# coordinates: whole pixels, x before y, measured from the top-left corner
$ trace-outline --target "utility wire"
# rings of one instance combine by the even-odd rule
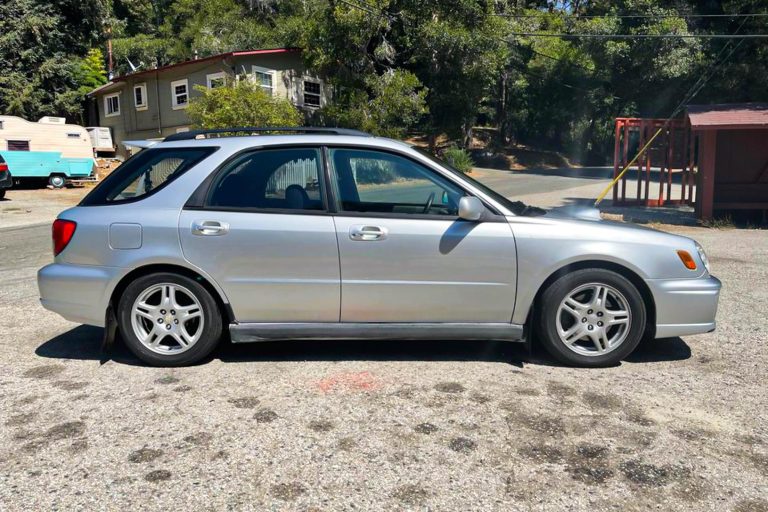
[[[601,34],[579,33],[554,33],[532,32],[513,32],[508,34],[512,36],[529,37],[562,38],[584,38],[607,39],[676,39],[680,38],[687,39],[742,39],[759,39],[768,38],[768,34],[745,34],[739,35],[717,34]]]
[[[518,19],[535,19],[543,17],[547,15],[553,15],[560,18],[571,19],[653,19],[676,18],[730,18],[753,17],[768,17],[768,13],[728,14],[662,14],[612,15],[613,14],[597,15],[578,15],[544,11],[539,14],[528,14],[522,15],[516,14],[494,13],[493,16]]]

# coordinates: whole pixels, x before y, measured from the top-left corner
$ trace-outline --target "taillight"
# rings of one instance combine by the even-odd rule
[[[75,232],[76,226],[76,222],[68,220],[56,219],[53,224],[52,228],[53,250],[54,256],[56,256],[62,252],[67,246],[71,240]]]
[[[9,169],[7,164],[6,163],[0,162],[0,172],[5,172]]]

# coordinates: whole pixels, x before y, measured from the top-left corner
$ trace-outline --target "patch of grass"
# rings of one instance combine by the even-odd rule
[[[714,218],[709,220],[705,220],[701,222],[701,226],[716,229],[734,229],[736,226],[731,216],[727,215],[720,218]]]

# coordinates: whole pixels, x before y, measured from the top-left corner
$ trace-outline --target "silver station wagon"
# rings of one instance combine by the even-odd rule
[[[692,239],[630,225],[586,218],[573,218],[512,201],[436,159],[404,143],[343,129],[247,129],[178,133],[144,149],[123,164],[74,207],[61,213],[53,226],[54,262],[38,271],[42,305],[72,321],[106,327],[108,339],[117,330],[131,351],[149,365],[184,366],[204,359],[228,333],[234,343],[289,339],[534,340],[562,363],[581,366],[612,366],[631,353],[644,338],[663,338],[713,331],[721,282],[711,275],[704,250]]]

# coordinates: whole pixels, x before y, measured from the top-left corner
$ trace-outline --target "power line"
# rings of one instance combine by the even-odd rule
[[[518,19],[536,19],[548,15],[554,15],[560,18],[569,19],[652,19],[677,18],[723,18],[760,17],[768,17],[768,13],[734,14],[685,14],[681,13],[675,14],[657,14],[617,15],[606,14],[604,15],[581,15],[546,12],[542,12],[539,14],[532,14],[520,15],[516,14],[494,13],[493,16]]]
[[[675,39],[679,38],[688,39],[726,39],[730,40],[735,39],[759,39],[768,38],[768,34],[743,34],[739,35],[721,34],[601,34],[579,33],[554,33],[532,32],[513,32],[508,34],[512,36],[529,37],[566,38],[584,38],[607,39]]]

